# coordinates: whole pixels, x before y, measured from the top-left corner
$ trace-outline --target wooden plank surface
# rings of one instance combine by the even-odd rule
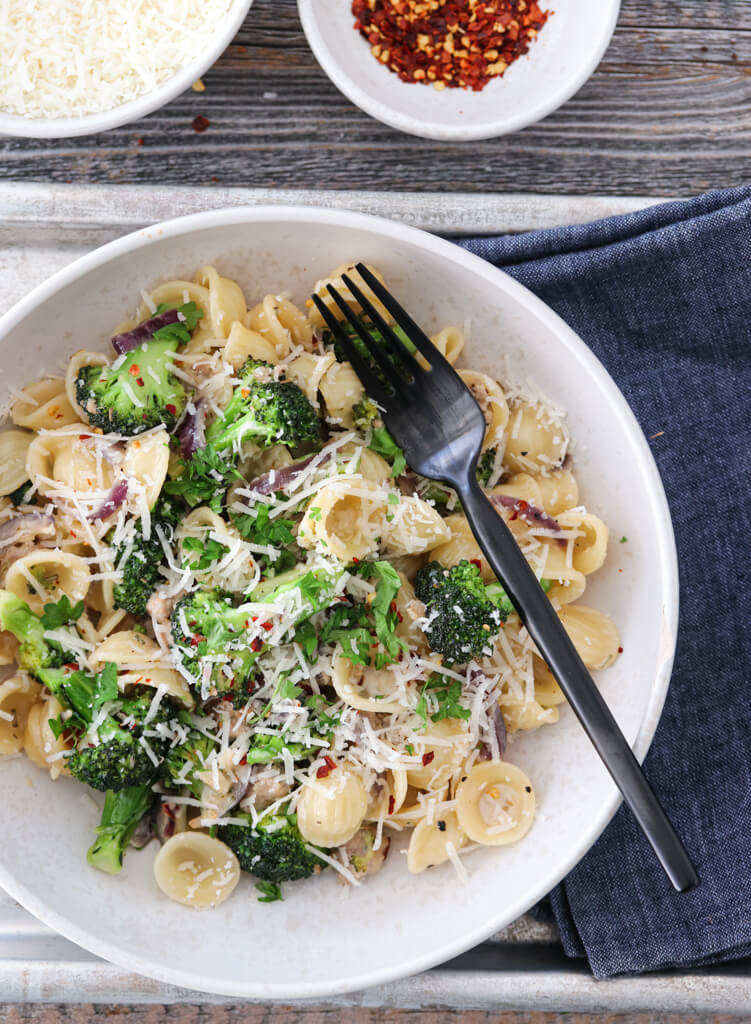
[[[206,92],[189,91],[145,120],[92,137],[61,141],[0,139],[0,173],[4,180],[212,185],[282,188],[381,189],[628,195],[686,195],[747,180],[751,163],[751,0],[624,0],[613,44],[593,77],[568,104],[539,124],[506,138],[470,143],[438,143],[401,134],[361,113],[329,83],[308,48],[298,20],[295,0],[256,0],[240,34],[205,78]],[[199,113],[211,121],[207,132],[196,135],[190,124]]]
[[[132,1024],[739,1024],[739,1017],[722,1015],[703,1016],[668,1014],[591,1014],[534,1012],[529,1013],[440,1010],[423,1011],[368,1009],[335,1010],[331,1009],[298,1009],[288,1006],[250,1006],[216,1007],[189,1005],[123,1007],[114,1005],[72,1005],[28,1004],[24,1006],[0,1004],[0,1020],[5,1024],[119,1024],[127,1020]]]

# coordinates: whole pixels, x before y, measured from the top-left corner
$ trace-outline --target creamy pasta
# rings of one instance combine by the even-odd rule
[[[209,909],[230,898],[243,872],[255,878],[260,900],[281,899],[281,884],[332,869],[353,885],[381,869],[393,839],[405,834],[408,871],[463,869],[467,849],[519,842],[534,825],[534,783],[508,758],[507,735],[555,723],[565,699],[480,550],[453,491],[414,473],[312,305],[297,306],[288,295],[251,295],[210,265],[188,280],[168,280],[141,294],[134,318],[115,327],[110,354],[83,350],[72,355],[65,378],[45,378],[17,392],[8,428],[0,433],[0,727],[0,755],[25,754],[53,777],[70,775],[103,794],[102,822],[88,855],[90,865],[117,874],[127,846],[159,838],[154,875],[162,894],[193,909]],[[458,370],[485,414],[487,428],[477,476],[510,529],[587,666],[595,670],[612,665],[620,650],[617,626],[601,611],[576,603],[607,557],[608,526],[581,503],[565,418],[553,403],[465,365]],[[466,357],[462,330],[437,325],[432,342],[452,362]],[[312,289],[326,300],[328,282],[343,289],[344,264]]]

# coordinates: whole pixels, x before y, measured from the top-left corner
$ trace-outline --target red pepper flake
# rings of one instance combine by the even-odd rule
[[[136,382],[139,387],[143,387],[144,385],[144,381],[142,377],[138,377],[136,381]]]
[[[542,10],[538,0],[390,0],[352,0],[352,13],[355,18],[354,28],[369,42],[372,55],[405,82],[431,84],[437,89],[462,88],[479,91],[493,78],[502,76],[510,64],[524,54],[545,24],[551,12]]]
[[[360,560],[359,558],[355,557],[354,556],[352,560],[354,564],[359,564]]]
[[[141,373],[140,368],[137,364],[132,364],[129,369],[129,374],[137,378]]]
[[[92,435],[84,434],[80,434],[79,436],[79,440],[84,441],[88,440],[91,436]]]
[[[622,646],[619,646],[618,649],[618,653],[623,653],[623,649],[624,650]]]
[[[177,410],[175,404],[168,403],[165,407],[168,413],[173,416],[177,415]]]
[[[395,599],[390,602],[390,609],[393,613],[397,611],[397,607]]]
[[[474,565],[479,569],[481,569],[481,560],[477,558],[475,558],[470,560],[470,564]]]
[[[79,667],[78,663],[74,662],[69,662],[71,663],[66,663],[64,667],[72,671],[78,671]]]
[[[137,144],[138,146],[142,146],[144,145],[144,141],[143,137],[139,137],[137,140]]]
[[[210,124],[210,122],[204,115],[197,115],[192,122],[192,127],[195,132],[200,134],[206,131]]]
[[[336,767],[336,761],[328,755],[324,755],[324,760],[325,764],[320,766],[317,770],[316,775],[317,778],[326,778]]]
[[[253,652],[258,653],[263,647],[263,642],[260,638],[256,637],[251,642],[251,648]]]
[[[422,755],[422,762],[423,766],[427,766],[434,760],[435,754],[432,750]]]
[[[395,805],[395,797],[390,794],[388,802],[388,815],[392,815],[394,813]]]
[[[261,623],[261,628],[268,632],[269,630],[270,632],[273,628],[273,624],[269,621],[268,621]]]

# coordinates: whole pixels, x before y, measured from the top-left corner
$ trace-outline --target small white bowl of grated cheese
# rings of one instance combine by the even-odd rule
[[[0,4],[0,30],[3,40],[3,57],[0,63],[0,134],[38,138],[63,138],[100,132],[138,119],[160,107],[191,86],[211,66],[235,36],[253,0],[128,0],[115,3],[89,0],[6,0]]]

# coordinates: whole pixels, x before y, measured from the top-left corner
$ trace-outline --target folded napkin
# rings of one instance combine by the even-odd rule
[[[751,625],[748,594],[751,539],[751,185],[584,225],[514,236],[463,240],[462,245],[507,271],[557,311],[602,361],[631,405],[650,444],[666,489],[675,528],[680,568],[681,606],[677,654],[665,709],[644,769],[688,848],[702,881],[697,891],[676,895],[629,812],[622,806],[600,840],[549,897],[567,954],[587,957],[595,977],[718,962],[751,955]]]

